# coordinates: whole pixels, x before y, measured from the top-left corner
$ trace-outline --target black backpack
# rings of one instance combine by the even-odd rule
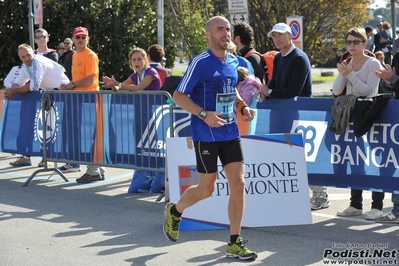
[[[170,95],[173,96],[173,94],[179,83],[182,78],[182,76],[173,75],[165,78],[165,81],[163,85],[160,89],[160,90],[169,92]]]

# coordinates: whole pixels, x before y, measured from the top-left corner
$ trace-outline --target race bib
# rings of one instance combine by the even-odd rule
[[[218,93],[216,96],[216,112],[220,112],[222,113],[221,118],[226,120],[229,123],[234,122],[234,105],[236,97],[236,93],[235,92],[233,93]]]

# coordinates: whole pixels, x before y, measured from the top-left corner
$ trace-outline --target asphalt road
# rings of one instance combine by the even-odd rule
[[[132,170],[107,168],[105,181],[86,184],[77,184],[74,180],[83,173],[71,173],[65,174],[71,182],[65,182],[58,176],[44,173],[37,177],[26,187],[21,187],[25,180],[37,169],[38,157],[32,157],[34,165],[30,167],[12,168],[8,164],[17,157],[0,152],[0,265],[8,266],[83,265],[153,265],[157,266],[182,265],[243,265],[242,261],[226,258],[224,254],[228,235],[228,230],[192,231],[182,232],[178,242],[173,243],[166,239],[162,231],[164,202],[155,202],[158,195],[144,194],[127,194],[132,174]],[[310,265],[330,265],[323,261],[323,253],[328,252],[338,255],[343,252],[380,249],[388,252],[386,259],[397,259],[397,251],[399,247],[399,225],[386,225],[364,220],[364,216],[341,218],[335,216],[336,212],[347,207],[349,203],[349,189],[330,188],[329,193],[331,204],[330,208],[312,212],[313,224],[297,226],[280,226],[243,229],[243,238],[249,240],[248,247],[258,252],[258,260],[249,263],[253,265],[293,266]],[[370,192],[364,191],[364,208],[367,212],[370,207]],[[384,202],[384,212],[391,210],[390,194],[386,194]],[[261,212],[263,204],[278,204],[278,202],[263,202],[258,205]],[[348,262],[354,258],[353,252],[342,261]],[[376,265],[371,262],[357,265]],[[82,172],[87,168],[83,165]]]

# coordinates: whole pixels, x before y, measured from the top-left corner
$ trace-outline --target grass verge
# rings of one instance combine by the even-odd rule
[[[335,81],[337,77],[335,76],[327,76],[316,75],[312,76],[312,82],[315,83],[319,83],[326,82]]]

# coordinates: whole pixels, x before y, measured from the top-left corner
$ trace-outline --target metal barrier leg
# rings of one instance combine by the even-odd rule
[[[49,168],[45,169],[40,169],[35,171],[25,182],[22,186],[24,187],[28,185],[31,181],[38,173],[43,172],[51,171],[56,172],[63,178],[65,182],[69,182],[69,181],[61,171],[56,168]]]
[[[164,192],[160,194],[156,200],[156,202],[160,202],[165,196],[165,204],[169,202],[169,184],[168,179],[167,162],[167,158],[165,158],[165,183]]]
[[[162,199],[165,195],[164,191],[163,193],[162,193],[157,197],[156,202],[158,202],[162,200]]]

